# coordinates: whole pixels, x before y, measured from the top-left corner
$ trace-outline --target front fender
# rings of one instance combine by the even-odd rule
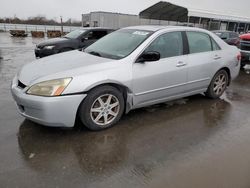
[[[81,93],[86,92],[100,85],[107,84],[116,84],[124,87],[129,88],[130,91],[132,91],[131,88],[132,82],[131,84],[132,77],[131,79],[130,71],[125,71],[121,69],[110,69],[107,71],[91,72],[87,74],[80,75],[73,77],[73,79],[69,85],[62,94],[66,94]]]

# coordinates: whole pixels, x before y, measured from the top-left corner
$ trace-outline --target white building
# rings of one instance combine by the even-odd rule
[[[88,14],[82,14],[82,26],[84,27],[88,26],[93,27],[106,27],[116,29],[129,26],[142,25],[176,25],[176,22],[171,22],[162,20],[146,19],[140,18],[139,15],[134,15],[117,13],[107,12],[92,12]]]
[[[88,14],[82,14],[82,26],[101,27],[106,27],[116,29],[129,26],[140,25],[186,25],[203,28],[211,30],[215,30],[219,29],[224,30],[228,30],[240,32],[245,32],[250,30],[250,18],[240,15],[225,13],[229,11],[217,13],[219,12],[204,10],[190,8],[186,6],[182,6],[167,2],[161,1],[142,11],[137,15],[133,15],[117,13],[105,12],[92,12]]]

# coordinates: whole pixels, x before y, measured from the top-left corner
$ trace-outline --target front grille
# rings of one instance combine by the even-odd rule
[[[247,46],[243,44],[241,44],[240,48],[241,50],[250,51],[250,46]]]
[[[24,84],[19,80],[18,81],[18,87],[22,89],[23,89],[27,86]]]
[[[250,41],[247,41],[247,39],[243,40],[241,40],[240,45],[240,49],[246,51],[250,51]]]

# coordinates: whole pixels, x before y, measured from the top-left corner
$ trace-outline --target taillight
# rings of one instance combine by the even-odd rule
[[[241,61],[242,55],[241,57],[241,53],[238,53],[237,58],[238,61]]]

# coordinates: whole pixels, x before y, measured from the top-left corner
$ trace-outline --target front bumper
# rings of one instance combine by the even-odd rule
[[[242,61],[241,59],[241,61],[243,65],[248,64],[250,64],[250,51],[245,51],[241,50]]]
[[[26,94],[25,89],[20,89],[17,85],[12,83],[11,89],[12,95],[17,104],[19,113],[23,116],[30,120],[43,125],[54,127],[73,127],[75,123],[76,116],[78,108],[83,99],[87,96],[86,94],[74,95],[63,96],[55,97],[49,97],[35,96]]]
[[[55,49],[47,49],[35,48],[34,53],[35,51],[35,56],[40,58],[44,57],[58,53]]]

